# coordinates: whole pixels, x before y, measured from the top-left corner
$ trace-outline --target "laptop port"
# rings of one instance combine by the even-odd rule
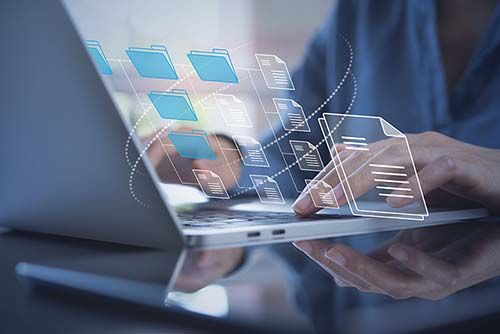
[[[272,235],[281,235],[285,234],[285,230],[281,229],[277,230],[273,230],[272,232]]]
[[[256,237],[260,237],[261,233],[259,232],[248,232],[247,235],[247,237],[252,238]]]

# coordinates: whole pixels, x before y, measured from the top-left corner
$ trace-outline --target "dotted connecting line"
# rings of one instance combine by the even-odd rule
[[[141,205],[149,208],[153,207],[142,201],[137,195],[134,190],[134,178],[135,174],[141,172],[137,168],[143,156],[155,141],[158,140],[162,143],[160,137],[171,125],[175,123],[175,121],[171,121],[163,128],[150,140],[141,153],[133,165],[130,163],[131,171],[129,178],[129,189],[133,198]],[[216,94],[220,92],[225,90],[234,85],[231,83],[221,87],[209,95],[202,99],[193,105],[196,106],[201,104]],[[146,116],[146,113],[142,114]]]
[[[130,143],[132,138],[135,133],[135,131],[144,118],[149,112],[153,107],[154,106],[149,106],[140,116],[133,126],[130,132],[125,145],[125,154],[126,160],[129,166],[132,167],[132,164],[130,160],[129,153],[129,149]],[[172,89],[176,87],[195,73],[195,71],[193,70],[170,86],[167,90],[167,91]],[[140,100],[139,103],[141,102]]]
[[[173,121],[167,125],[160,130],[146,145],[139,155],[132,167],[132,169],[129,178],[129,189],[132,196],[139,204],[148,208],[153,208],[152,206],[146,203],[139,199],[134,190],[133,183],[134,176],[138,166],[144,155],[150,147],[155,141],[160,139],[161,134],[166,131],[173,122]]]
[[[268,178],[273,179],[286,172],[292,168],[305,158],[305,157],[318,149],[322,144],[326,142],[326,140],[332,136],[333,132],[335,132],[337,128],[341,125],[347,114],[351,111],[357,96],[357,82],[354,74],[351,73],[354,85],[353,94],[350,104],[346,110],[345,114],[337,123],[334,127],[328,134],[325,138],[324,138],[316,145],[298,159],[273,175]],[[255,186],[251,186],[253,187],[246,188],[230,196],[230,198],[236,197],[256,188]]]
[[[321,103],[310,115],[293,128],[274,140],[267,144],[262,147],[262,151],[264,151],[268,148],[276,144],[287,137],[295,130],[301,127],[303,124],[307,122],[325,107],[336,95],[340,89],[344,84],[349,75],[352,74],[351,70],[354,57],[354,53],[350,41],[344,36],[340,34],[339,35],[344,41],[348,47],[349,51],[349,62],[346,68],[346,70],[341,80],[332,93],[328,96],[326,100]],[[223,168],[228,167],[240,162],[250,156],[248,155],[241,158],[234,160],[223,165],[218,166],[213,169],[218,170]],[[345,113],[350,112],[352,107],[353,101],[351,101],[351,104]],[[355,88],[357,91],[357,84],[358,83],[354,82]],[[246,190],[252,189],[254,188],[246,188]]]

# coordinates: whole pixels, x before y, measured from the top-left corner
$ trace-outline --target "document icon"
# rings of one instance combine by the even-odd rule
[[[351,211],[355,215],[384,218],[391,218],[417,220],[422,220],[429,215],[408,141],[405,135],[381,117],[340,114],[323,113],[324,120],[319,123],[327,126],[327,133],[333,144],[332,158],[337,166],[336,170]],[[346,151],[353,151],[360,154],[367,153],[368,160],[360,166],[344,166],[349,163],[349,159],[341,161],[338,156],[338,144],[342,144]],[[364,180],[370,180],[371,189],[356,189],[357,183],[351,184],[349,176],[353,175],[353,167],[357,175],[363,175]],[[401,198],[414,201],[410,204],[402,207],[393,207],[385,200],[389,198]],[[376,142],[377,146],[370,145]]]
[[[197,159],[216,160],[216,155],[209,142],[206,132],[201,130],[193,130],[190,132],[178,132],[174,131],[169,133],[168,137],[171,141],[175,147],[180,156],[184,158]]]
[[[166,119],[188,121],[197,121],[198,119],[192,104],[189,98],[187,91],[179,89],[173,89],[167,92],[153,91],[148,94],[150,100],[162,118]]]
[[[233,95],[225,94],[214,94],[215,99],[226,124],[226,125],[230,126],[251,128],[252,124],[248,116],[244,103]]]
[[[165,46],[157,45],[151,45],[151,48],[143,48],[131,47],[126,50],[126,53],[135,67],[140,76],[146,78],[166,79],[177,80],[178,78],[172,61]]]
[[[240,155],[243,161],[244,165],[248,166],[261,167],[269,167],[269,163],[260,143],[252,137],[240,136],[233,136],[233,139],[236,145]]]
[[[275,180],[265,175],[259,175],[249,174],[251,180],[259,198],[262,203],[277,204],[286,204],[278,184]]]
[[[311,132],[310,128],[305,116],[302,106],[295,101],[291,99],[279,98],[273,98],[274,105],[276,110],[278,114],[284,129],[289,131],[306,132]]]
[[[329,184],[322,180],[305,180],[306,184],[308,190],[314,205],[317,208],[340,208],[333,192],[333,188]]]
[[[255,54],[257,62],[262,73],[267,86],[270,89],[295,90],[295,88],[290,75],[286,64],[283,60],[278,57],[274,55],[260,54]]]
[[[87,40],[86,42],[87,48],[92,58],[95,65],[100,73],[104,75],[112,75],[112,70],[107,60],[99,42],[94,40]]]
[[[298,162],[299,168],[304,171],[313,171],[320,172],[324,167],[323,161],[317,148],[308,141],[290,140],[290,144],[293,151]]]
[[[193,172],[199,184],[201,189],[206,197],[210,198],[223,199],[228,199],[230,198],[224,185],[220,177],[215,173],[209,170],[192,169]]]
[[[228,51],[224,49],[217,49],[215,48],[211,51],[192,51],[187,55],[196,72],[201,80],[208,81],[230,83],[238,83],[237,75]]]

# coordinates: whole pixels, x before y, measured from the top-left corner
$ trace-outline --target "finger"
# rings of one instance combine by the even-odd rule
[[[293,244],[295,246],[321,267],[329,274],[344,284],[343,286],[351,286],[363,291],[375,291],[375,289],[362,280],[349,273],[340,266],[329,259],[324,254],[331,248],[332,244],[326,241],[300,241]]]
[[[419,171],[417,175],[412,176],[408,181],[412,184],[416,184],[420,181],[422,193],[419,191],[418,187],[412,187],[406,188],[402,185],[399,190],[395,190],[391,193],[391,197],[387,197],[387,202],[393,207],[397,208],[402,207],[411,203],[422,197],[422,194],[426,194],[438,188],[451,181],[455,176],[456,166],[453,160],[446,156],[442,156],[428,164]]]
[[[326,253],[326,256],[346,270],[346,271],[362,280],[380,291],[389,295],[397,299],[403,299],[408,298],[428,289],[428,282],[415,275],[407,274],[387,265],[359,253],[346,245],[335,245],[331,250]]]
[[[416,273],[427,279],[432,281],[444,287],[449,287],[455,285],[458,277],[458,273],[457,269],[454,265],[429,255],[413,247],[401,244],[395,244],[389,248],[388,252],[397,260]]]
[[[340,163],[347,161],[354,156],[353,152],[349,151],[341,151],[338,155],[333,158],[330,162],[311,182],[323,182],[331,186],[338,184],[339,180],[337,169]],[[309,216],[315,213],[321,209],[315,206],[312,198],[311,191],[311,187],[306,187],[302,193],[299,196],[292,206],[292,207],[297,214],[304,217]],[[335,193],[332,195],[336,197]]]

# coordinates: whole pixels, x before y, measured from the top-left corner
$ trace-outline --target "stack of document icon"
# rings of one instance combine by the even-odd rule
[[[172,62],[165,46],[157,45],[153,45],[149,48],[141,48],[131,47],[126,50],[126,53],[137,70],[141,77],[148,78],[166,79],[177,80],[178,78]]]
[[[276,110],[278,114],[284,129],[289,131],[306,132],[311,132],[310,128],[305,116],[302,106],[295,101],[291,99],[279,98],[273,98],[274,105]]]
[[[290,144],[293,151],[298,162],[299,168],[304,171],[313,171],[320,172],[324,167],[323,161],[317,148],[308,141],[290,140]]]
[[[175,147],[180,156],[184,158],[193,159],[197,159],[216,160],[216,155],[208,139],[206,132],[201,130],[193,130],[190,132],[180,132],[174,131],[169,133],[168,137],[171,141]]]
[[[405,135],[381,117],[325,113],[320,123],[325,138],[331,139],[332,157],[337,166],[336,170],[351,210],[354,215],[385,218],[392,218],[418,220],[422,220],[429,215],[408,141]],[[371,178],[373,188],[364,193],[360,197],[356,197],[355,185],[351,185],[348,173],[344,168],[345,161],[338,159],[338,145],[342,144],[345,149],[361,153],[370,152],[370,144],[377,142],[382,143],[386,142],[391,138],[390,145],[398,152],[398,156],[379,154],[373,154],[365,165],[361,166]],[[390,197],[414,199],[412,204],[399,208],[390,206],[385,200]]]
[[[224,185],[219,175],[218,175],[212,171],[208,170],[192,169],[193,172],[199,184],[201,189],[206,197],[210,198],[223,199],[228,199],[230,198]]]
[[[251,137],[243,136],[232,136],[241,157],[244,165],[248,166],[261,167],[269,167],[269,164],[267,158],[260,142]]]
[[[273,179],[268,176],[264,175],[258,175],[250,174],[251,180],[259,198],[262,203],[275,204],[285,204],[285,201],[283,197],[279,186],[277,182]]]
[[[91,56],[96,67],[101,74],[106,75],[112,75],[112,70],[105,56],[101,46],[99,42],[94,40],[87,40],[86,42],[88,50]]]
[[[189,121],[197,121],[198,119],[192,104],[189,98],[187,91],[178,89],[172,89],[171,91],[165,92],[153,91],[148,94],[150,100],[162,118],[165,119]]]
[[[187,55],[196,72],[201,80],[206,81],[230,83],[238,83],[237,75],[228,51],[224,49],[213,49],[213,51],[192,51]]]
[[[322,180],[305,180],[307,188],[312,199],[313,203],[316,208],[340,208],[333,192],[333,188],[327,183]]]
[[[283,60],[278,57],[274,55],[260,54],[255,54],[257,62],[262,73],[267,86],[270,89],[294,90],[295,88],[286,64]]]
[[[244,103],[233,95],[227,94],[214,94],[215,99],[225,121],[226,125],[230,126],[250,128],[253,126],[248,116]]]

